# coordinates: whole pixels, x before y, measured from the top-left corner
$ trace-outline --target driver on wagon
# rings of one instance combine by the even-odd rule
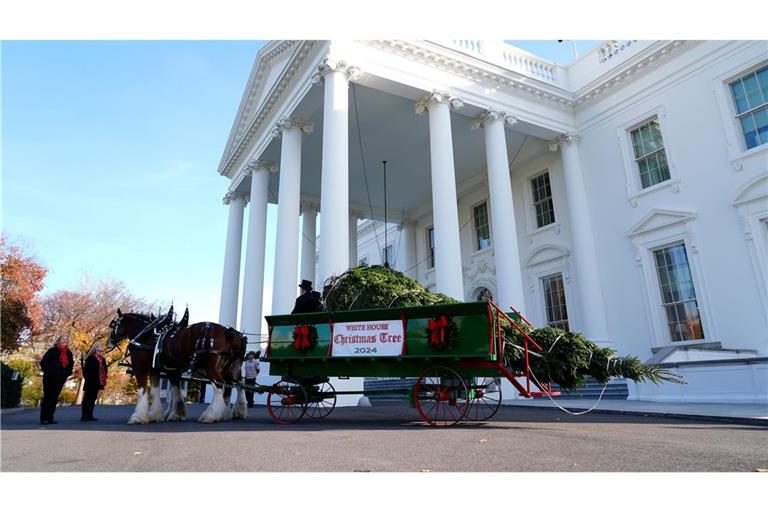
[[[296,299],[295,306],[290,314],[307,313],[311,313],[320,311],[320,293],[312,290],[312,282],[307,280],[302,280],[301,284],[298,285],[300,290],[298,299]]]

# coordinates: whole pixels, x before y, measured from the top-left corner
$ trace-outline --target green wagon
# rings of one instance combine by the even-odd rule
[[[269,342],[261,360],[270,363],[270,374],[280,376],[282,380],[269,388],[267,402],[268,412],[277,423],[294,423],[303,417],[323,418],[335,408],[337,392],[329,381],[330,377],[419,377],[412,391],[412,400],[421,417],[432,426],[450,426],[461,420],[487,420],[497,412],[501,404],[501,376],[509,379],[523,397],[539,396],[550,389],[531,391],[530,372],[510,372],[503,362],[504,341],[500,325],[503,319],[516,325],[526,320],[516,312],[506,314],[491,301],[445,305],[271,316],[266,317],[269,327]],[[539,348],[527,337],[523,349],[528,359],[529,348]],[[360,394],[363,390],[342,392]]]

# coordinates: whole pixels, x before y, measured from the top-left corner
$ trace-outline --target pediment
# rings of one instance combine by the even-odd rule
[[[302,40],[289,40],[287,41],[273,41],[264,46],[257,54],[234,121],[229,135],[220,166],[220,172],[223,171],[221,167],[229,158],[241,143],[265,101],[271,92],[282,78],[302,47]]]
[[[679,211],[655,209],[646,215],[631,228],[628,234],[630,238],[649,232],[663,228],[668,226],[693,220],[696,216],[696,212]]]
[[[569,256],[570,251],[564,247],[556,245],[544,245],[532,252],[526,261],[526,266],[533,266]]]
[[[768,173],[764,173],[749,181],[743,186],[739,190],[733,202],[733,206],[737,207],[746,203],[758,200],[768,200]]]

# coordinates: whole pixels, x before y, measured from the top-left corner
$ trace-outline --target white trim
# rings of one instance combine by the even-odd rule
[[[737,114],[730,87],[730,83],[751,72],[768,65],[768,59],[762,54],[748,61],[730,69],[725,73],[719,75],[712,80],[712,86],[716,99],[716,103],[720,112],[722,123],[726,136],[729,159],[735,170],[740,171],[743,167],[743,160],[751,157],[756,154],[768,152],[768,144],[762,144],[750,149],[746,149],[746,142],[740,124],[737,119]]]
[[[547,244],[539,247],[530,254],[525,264],[529,290],[533,300],[525,302],[532,305],[533,309],[527,312],[534,325],[547,325],[546,303],[540,279],[558,273],[562,275],[564,289],[566,297],[566,307],[568,311],[568,318],[569,326],[578,324],[581,313],[573,299],[576,295],[571,283],[570,260],[570,251],[561,245]]]
[[[644,303],[648,322],[652,335],[652,347],[676,346],[683,342],[672,342],[663,308],[658,275],[652,252],[673,244],[684,243],[694,287],[704,335],[703,340],[688,340],[684,343],[706,342],[718,339],[714,318],[709,306],[711,303],[703,275],[703,265],[698,248],[693,225],[696,217],[696,213],[665,210],[652,210],[633,226],[627,235],[633,243],[636,255],[636,264],[641,275]]]
[[[737,210],[744,231],[744,235],[748,250],[765,317],[768,321],[768,172],[763,172],[749,180],[739,188],[731,205]]]
[[[679,191],[679,185],[681,181],[677,174],[677,167],[674,152],[671,148],[672,144],[666,125],[667,112],[663,105],[659,105],[638,115],[633,115],[630,119],[625,116],[618,119],[617,135],[624,165],[626,184],[627,200],[633,208],[638,206],[638,198],[662,189],[670,188],[675,193]],[[670,178],[656,184],[643,188],[639,169],[635,155],[631,135],[632,131],[654,120],[658,120],[663,143],[663,148],[669,169]]]

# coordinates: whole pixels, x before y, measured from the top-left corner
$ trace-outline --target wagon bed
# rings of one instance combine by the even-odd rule
[[[524,397],[540,396],[545,393],[556,394],[546,385],[532,384],[528,364],[529,354],[541,348],[525,334],[524,345],[518,348],[525,352],[525,372],[513,372],[506,368],[503,359],[505,341],[501,327],[502,322],[509,322],[523,332],[521,324],[528,322],[516,311],[507,314],[491,301],[442,305],[268,316],[269,342],[261,360],[270,363],[270,374],[283,377],[281,381],[270,387],[267,404],[270,415],[279,423],[294,423],[306,415],[315,418],[326,417],[335,408],[336,394],[359,394],[363,391],[337,392],[329,381],[330,377],[419,377],[410,397],[423,420],[434,426],[450,426],[463,419],[487,420],[497,412],[501,404],[501,377],[507,378]]]

